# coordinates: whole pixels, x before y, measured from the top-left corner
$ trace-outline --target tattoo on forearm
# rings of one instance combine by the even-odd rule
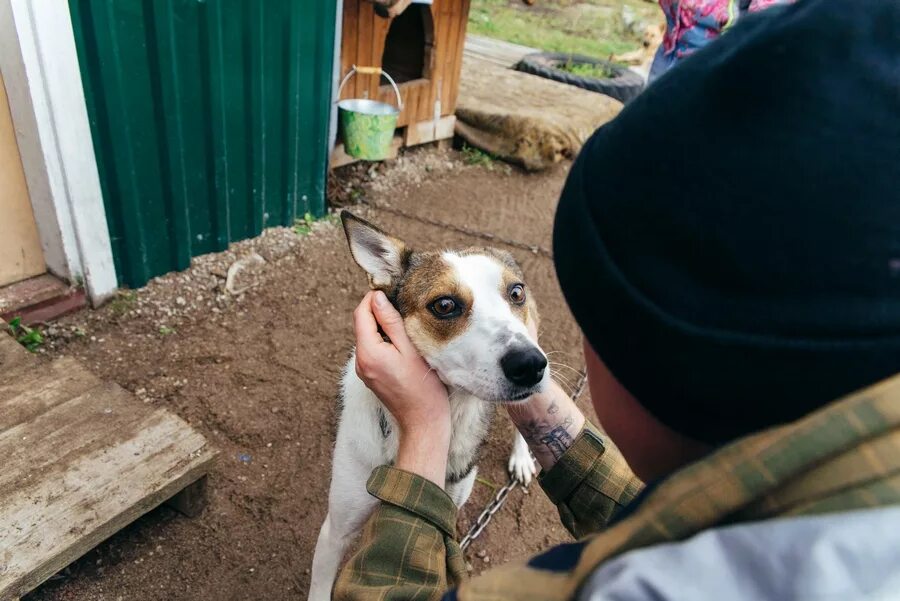
[[[574,422],[570,415],[560,422],[551,423],[547,420],[532,420],[520,427],[523,436],[528,444],[536,451],[542,448],[551,454],[555,459],[559,459],[572,444],[575,439],[569,429]],[[552,412],[550,407],[548,413],[558,413],[558,407]]]

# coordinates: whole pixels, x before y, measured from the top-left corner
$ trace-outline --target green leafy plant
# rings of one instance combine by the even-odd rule
[[[313,224],[319,221],[324,221],[333,224],[338,223],[340,219],[337,214],[329,213],[318,219],[314,217],[311,213],[307,212],[304,215],[302,219],[296,219],[292,229],[299,236],[304,236],[309,235],[312,231]]]
[[[175,333],[176,331],[175,329],[165,325],[163,325],[159,327],[159,334],[163,336],[167,336]]]
[[[305,236],[311,233],[311,224],[304,219],[296,219],[292,230],[299,236]]]
[[[592,78],[603,79],[615,77],[616,73],[608,65],[600,64],[576,64],[570,60],[565,63],[558,65],[559,69],[578,76]]]
[[[8,325],[10,331],[17,342],[33,353],[44,343],[45,339],[42,333],[36,328],[31,328],[23,324],[21,316],[17,316],[10,321]]]
[[[477,148],[464,144],[462,150],[462,157],[465,164],[471,165],[482,166],[492,171],[494,163],[495,158],[489,153]]]
[[[137,300],[137,293],[132,290],[118,290],[115,300],[114,298],[109,304],[109,310],[118,315],[122,315],[129,311],[135,304]]]

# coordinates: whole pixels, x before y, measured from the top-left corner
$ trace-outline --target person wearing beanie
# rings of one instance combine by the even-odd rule
[[[563,294],[582,332],[591,399],[603,430],[590,423],[559,386],[508,409],[542,468],[541,486],[577,542],[560,545],[532,558],[493,568],[470,580],[455,536],[456,508],[439,483],[429,480],[442,449],[376,469],[367,487],[380,502],[335,586],[334,599],[502,601],[900,599],[900,34],[900,3],[880,0],[802,0],[749,18],[660,78],[587,142],[571,170],[560,200],[554,227],[554,261]],[[391,353],[392,360],[372,361],[363,377],[403,426],[400,440],[426,440],[435,447],[434,428],[445,428],[447,396],[392,375],[418,372],[422,358]],[[358,311],[372,326],[380,322],[395,343],[405,333],[394,309],[369,293]],[[358,335],[358,353],[379,356],[366,346],[369,337]]]

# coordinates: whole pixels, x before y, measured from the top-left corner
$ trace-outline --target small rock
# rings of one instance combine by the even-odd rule
[[[487,555],[487,553],[485,550],[481,550],[476,553],[476,557],[484,559]]]
[[[186,305],[186,301],[183,297],[179,296],[180,297],[176,297],[175,301],[177,305],[182,306]]]

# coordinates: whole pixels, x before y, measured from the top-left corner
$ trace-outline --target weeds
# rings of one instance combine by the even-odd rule
[[[493,170],[494,162],[494,156],[480,149],[464,144],[462,150],[462,158],[465,164],[485,167],[489,170]]]
[[[565,63],[559,65],[558,69],[578,76],[591,78],[604,79],[615,77],[616,73],[610,66],[602,64],[576,64],[570,60]]]
[[[130,290],[119,290],[117,293],[116,298],[109,303],[109,310],[116,315],[123,315],[133,308],[137,299],[137,293]]]
[[[177,332],[176,331],[175,329],[165,325],[161,325],[158,330],[160,335],[163,336],[168,336],[173,334]]]
[[[309,235],[312,231],[313,226],[316,222],[323,221],[332,224],[338,223],[340,219],[338,215],[334,213],[328,213],[321,218],[317,219],[311,213],[307,212],[302,219],[296,219],[292,228],[295,234],[302,237]]]
[[[17,316],[9,322],[8,327],[16,341],[23,346],[29,351],[33,353],[44,343],[45,339],[42,333],[36,328],[31,328],[22,324],[22,320],[21,316]]]

